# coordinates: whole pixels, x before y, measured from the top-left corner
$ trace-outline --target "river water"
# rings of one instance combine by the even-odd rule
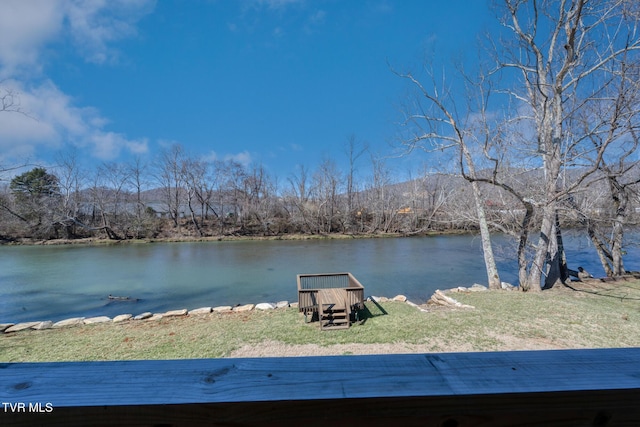
[[[403,294],[416,303],[425,302],[435,290],[487,282],[479,239],[472,236],[433,236],[429,237],[288,241],[248,241],[133,244],[103,246],[0,246],[0,323],[45,320],[55,321],[70,317],[106,315],[112,317],[122,313],[162,312],[173,309],[266,302],[297,301],[296,274],[304,273],[351,272],[365,287],[365,295],[392,296]],[[595,275],[603,275],[595,253],[582,237],[569,237],[566,243],[571,269],[581,265]],[[505,237],[496,237],[496,243],[501,280],[513,283],[517,282],[514,246]],[[626,268],[640,271],[640,265],[634,265],[639,251],[629,252]],[[108,300],[109,294],[134,298],[135,302]]]

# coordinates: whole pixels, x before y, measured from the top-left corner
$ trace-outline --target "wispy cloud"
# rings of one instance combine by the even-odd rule
[[[249,151],[245,150],[238,153],[233,154],[229,154],[219,155],[216,151],[211,151],[206,155],[202,159],[209,162],[220,161],[234,161],[246,167],[250,165],[253,161],[252,157]]]
[[[155,0],[4,0],[0,4],[0,72],[2,77],[14,76],[26,73],[28,69],[41,71],[43,52],[53,44],[70,40],[84,58],[89,62],[102,63],[114,60],[117,56],[117,50],[111,46],[112,43],[135,35],[137,21],[152,10],[155,4]]]
[[[117,157],[123,149],[133,154],[145,154],[148,150],[148,141],[146,138],[135,140],[130,140],[120,133],[95,131],[91,133],[87,139],[92,146],[94,155],[101,160],[111,160]]]
[[[38,0],[31,1],[7,0],[0,4],[0,77],[4,78],[17,73],[19,68],[22,73],[31,68],[36,67],[38,73],[41,69],[40,58],[43,47],[49,42],[58,38],[62,29],[65,14],[58,1]]]
[[[295,5],[300,5],[305,3],[305,0],[256,0],[255,3],[261,6],[264,6],[270,9],[274,10],[278,10],[286,8]]]
[[[320,25],[324,23],[326,18],[327,14],[324,10],[318,10],[314,12],[313,12],[311,16],[309,18],[309,23],[313,25]]]
[[[116,62],[118,57],[114,42],[136,35],[136,24],[140,18],[151,11],[155,4],[154,0],[4,0],[0,4],[0,90],[8,90],[15,95],[16,107],[20,112],[0,113],[0,149],[5,159],[14,156],[31,156],[40,148],[58,148],[68,142],[89,149],[91,154],[101,159],[113,159],[123,150],[136,153],[146,152],[147,146],[146,139],[130,139],[124,135],[104,130],[109,121],[94,108],[77,104],[76,100],[64,93],[43,71],[51,49],[60,43],[71,43],[82,58],[89,62],[100,64]]]
[[[110,43],[135,36],[137,32],[136,24],[141,18],[152,10],[155,4],[155,0],[92,0],[90,1],[65,1],[66,18],[68,22],[69,32],[76,46],[88,61],[98,63],[112,62],[118,58],[118,51],[112,47]]]
[[[15,157],[32,157],[39,148],[59,148],[66,142],[89,149],[90,153],[99,159],[108,160],[116,158],[123,150],[137,154],[145,153],[148,149],[146,139],[130,139],[121,134],[105,131],[104,126],[109,123],[96,109],[89,107],[77,107],[72,98],[64,93],[49,79],[36,86],[27,86],[17,81],[6,81],[2,84],[17,94],[16,106],[17,112],[5,112],[0,115],[0,148],[7,157],[11,154]]]
[[[239,153],[226,155],[224,160],[231,160],[239,163],[246,167],[247,166],[249,166],[252,162],[252,158],[251,154],[247,151],[246,150]]]

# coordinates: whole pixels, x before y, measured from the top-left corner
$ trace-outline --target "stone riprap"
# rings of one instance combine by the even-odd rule
[[[51,321],[42,321],[44,322],[39,322],[39,324],[31,328],[31,329],[36,330],[42,330],[49,329],[53,326],[53,322]]]
[[[271,310],[276,308],[276,306],[272,304],[268,303],[258,303],[260,304],[256,304],[254,308],[258,310]]]
[[[173,310],[162,313],[158,313],[144,312],[137,315],[127,314],[117,315],[112,319],[107,316],[99,316],[87,318],[82,317],[78,317],[66,319],[56,322],[48,321],[38,321],[15,323],[4,323],[0,324],[0,333],[11,333],[26,330],[42,330],[47,329],[69,327],[102,323],[120,323],[129,321],[154,320],[158,320],[171,317],[180,317],[190,315],[197,315],[201,316],[213,313],[237,312],[250,311],[256,309],[273,309],[294,306],[298,303],[290,304],[286,301],[281,301],[273,304],[267,303],[238,305],[238,306],[201,307],[196,309],[190,310],[185,309]]]
[[[188,314],[188,310],[186,309],[182,309],[178,310],[174,310],[168,311],[163,314],[163,317],[175,317],[184,316]]]
[[[37,322],[24,322],[16,324],[13,325],[7,328],[4,332],[7,333],[15,332],[23,330],[30,329],[35,326],[42,322],[35,321]]]
[[[242,312],[250,311],[254,309],[255,305],[256,304],[247,304],[245,305],[237,306],[233,308],[233,311]]]
[[[53,329],[59,328],[77,326],[84,324],[85,317],[77,317],[75,318],[71,318],[63,320],[60,321],[53,324],[52,327]]]
[[[149,312],[144,312],[146,313],[142,313],[133,317],[134,320],[144,320],[152,317],[153,315],[153,313]]]
[[[110,322],[113,320],[112,319],[106,316],[99,316],[97,317],[93,317],[84,319],[83,322],[85,324],[90,324],[103,323]]]
[[[171,317],[181,317],[191,315],[205,316],[203,315],[239,312],[245,312],[255,310],[272,310],[286,308],[298,308],[298,302],[280,301],[276,303],[267,303],[249,304],[234,306],[203,307],[191,310],[184,309],[168,311],[164,313],[155,313],[147,312],[136,315],[128,314],[117,315],[112,319],[106,316],[99,316],[87,318],[81,317],[70,318],[56,322],[48,321],[39,321],[16,323],[0,323],[0,333],[11,333],[26,330],[37,330],[52,329],[102,323],[120,323],[132,321],[155,320]],[[416,304],[411,302],[403,295],[398,295],[392,298],[372,296],[366,299],[370,301],[383,302],[392,301],[402,302],[426,311]],[[461,287],[452,289],[444,292],[470,292],[487,290],[485,286],[475,285],[470,288]],[[503,285],[503,289],[509,289],[514,287],[507,287]]]

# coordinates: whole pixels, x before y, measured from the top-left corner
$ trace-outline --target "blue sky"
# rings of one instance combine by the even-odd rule
[[[3,0],[0,4],[0,91],[13,93],[23,114],[0,112],[0,164],[6,166],[27,161],[33,164],[53,165],[56,152],[74,147],[88,166],[105,161],[126,162],[136,155],[150,162],[162,148],[178,142],[192,155],[208,159],[235,159],[245,164],[263,164],[270,173],[284,179],[300,164],[312,169],[326,157],[345,167],[344,147],[351,134],[378,156],[393,155],[392,145],[398,133],[399,108],[407,94],[406,82],[393,74],[389,66],[401,71],[417,70],[427,54],[436,66],[444,66],[459,55],[476,55],[478,33],[497,23],[485,0],[351,0],[235,0],[127,0]],[[419,160],[416,155],[412,159],[388,160],[400,175]]]

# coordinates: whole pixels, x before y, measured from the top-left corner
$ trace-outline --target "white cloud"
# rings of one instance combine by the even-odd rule
[[[5,81],[4,85],[15,94],[17,112],[3,112],[0,116],[0,149],[5,153],[5,157],[30,156],[41,148],[58,148],[67,141],[79,147],[87,147],[95,157],[106,160],[116,158],[123,150],[136,154],[145,153],[148,148],[146,139],[128,139],[124,135],[103,130],[108,121],[93,108],[76,106],[73,99],[58,89],[52,82],[48,80],[35,87],[26,86],[16,81]]]
[[[141,17],[150,12],[155,4],[155,0],[3,0],[0,4],[0,77],[15,76],[20,73],[31,73],[40,71],[42,55],[47,46],[68,39],[72,40],[81,55],[88,61],[100,63],[117,59],[117,50],[110,47],[110,43],[135,35],[136,29],[135,24]]]
[[[246,167],[250,165],[252,161],[251,154],[247,151],[246,150],[236,154],[229,154],[225,156],[225,160],[230,160],[235,161]]]
[[[18,67],[36,67],[40,69],[39,59],[41,50],[45,44],[55,39],[61,32],[64,16],[64,10],[60,6],[59,1],[51,0],[35,0],[31,1],[17,0],[5,0],[0,5],[0,68],[2,72],[0,76],[5,77],[15,73]]]
[[[156,1],[148,0],[65,0],[66,17],[68,21],[69,31],[76,45],[89,62],[102,63],[116,59],[118,55],[117,51],[108,45],[113,42],[137,35],[137,30],[135,25],[140,18],[151,11]]]
[[[145,154],[148,150],[148,143],[147,139],[131,140],[127,139],[124,135],[112,132],[93,131],[87,138],[89,143],[92,144],[93,152],[96,157],[102,160],[111,160],[117,157],[123,149],[135,154]]]
[[[42,148],[58,148],[66,143],[88,148],[94,156],[103,159],[113,159],[123,151],[139,154],[146,152],[148,148],[146,139],[129,139],[124,134],[103,130],[109,121],[93,107],[77,105],[74,99],[61,91],[55,83],[42,74],[46,59],[54,57],[47,51],[60,43],[70,42],[84,60],[96,63],[114,62],[118,56],[118,51],[113,46],[114,42],[136,35],[136,22],[153,9],[156,0],[1,0],[0,5],[0,96],[12,93],[14,102],[12,109],[20,112],[1,112],[0,117],[0,148],[4,159],[14,157],[29,157]]]
[[[212,150],[207,154],[202,157],[202,160],[206,162],[213,162],[219,160],[219,157],[217,153],[216,152]]]
[[[218,160],[229,161],[234,161],[240,164],[245,167],[248,167],[253,161],[252,157],[249,151],[245,150],[235,154],[228,154],[221,156],[214,151],[210,151],[209,153],[202,157],[202,160],[209,162],[220,161]]]

